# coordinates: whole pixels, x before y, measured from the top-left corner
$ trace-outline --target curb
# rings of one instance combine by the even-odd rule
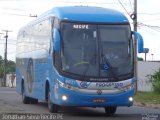
[[[135,106],[144,107],[152,108],[156,109],[160,109],[160,104],[152,104],[148,103],[138,102],[135,101],[134,104]]]

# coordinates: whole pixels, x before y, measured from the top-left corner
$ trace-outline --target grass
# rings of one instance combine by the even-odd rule
[[[159,94],[152,92],[142,92],[138,91],[134,97],[134,100],[137,102],[139,102],[143,104],[149,103],[147,104],[160,104],[160,94]]]

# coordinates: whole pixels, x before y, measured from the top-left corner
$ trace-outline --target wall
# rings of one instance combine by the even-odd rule
[[[152,91],[152,84],[149,78],[151,76],[149,75],[153,75],[155,72],[156,71],[159,69],[160,69],[160,62],[150,62],[138,61],[138,77],[137,75],[138,79],[138,90],[141,91]]]
[[[150,76],[148,75],[151,75],[157,70],[160,68],[160,62],[150,62],[138,61],[138,75],[137,73],[138,77],[137,75],[138,79],[138,91],[152,91],[152,84],[148,77]],[[6,86],[11,87],[11,81],[9,77],[11,75],[7,75],[7,81]],[[14,81],[14,88],[16,85],[16,78]],[[1,85],[1,80],[0,83]]]
[[[0,87],[3,85],[1,85],[3,78],[0,78]]]
[[[12,87],[11,80],[10,75],[11,77],[11,74],[7,74],[6,79],[6,86],[8,87]],[[13,87],[17,86],[16,85],[16,77],[14,80]]]

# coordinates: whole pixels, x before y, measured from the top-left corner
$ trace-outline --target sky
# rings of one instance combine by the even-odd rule
[[[133,4],[134,0],[0,0],[0,33],[3,33],[2,35],[0,34],[0,54],[3,58],[4,54],[4,45],[5,41],[4,37],[5,33],[1,30],[10,30],[8,40],[8,50],[7,48],[8,53],[7,58],[15,61],[16,43],[17,35],[18,31],[21,27],[34,20],[36,18],[34,17],[29,17],[30,15],[34,16],[35,15],[39,15],[48,10],[56,6],[66,6],[77,5],[94,6],[110,8],[115,9],[122,12],[123,13],[127,16],[131,24],[132,30],[133,28],[133,23],[129,16],[129,15],[133,13]],[[149,52],[147,55],[147,60],[159,60],[160,62],[160,6],[159,8],[160,1],[158,0],[137,0],[138,2],[138,7],[137,11],[138,15],[138,32],[143,36],[144,42],[144,46],[145,48],[149,48]],[[139,57],[143,57],[144,59],[144,54],[142,53],[143,54],[138,54]]]

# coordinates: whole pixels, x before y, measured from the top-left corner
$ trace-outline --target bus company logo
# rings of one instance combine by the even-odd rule
[[[102,90],[97,90],[97,94],[100,95],[102,94]]]
[[[33,64],[33,60],[31,58],[28,60],[27,73],[27,85],[29,93],[33,92],[32,91],[34,79],[34,71]]]
[[[104,70],[108,70],[109,68],[108,64],[104,64],[103,67]]]
[[[90,82],[84,82],[84,81],[80,83],[80,86],[83,88],[87,88],[89,86]]]

